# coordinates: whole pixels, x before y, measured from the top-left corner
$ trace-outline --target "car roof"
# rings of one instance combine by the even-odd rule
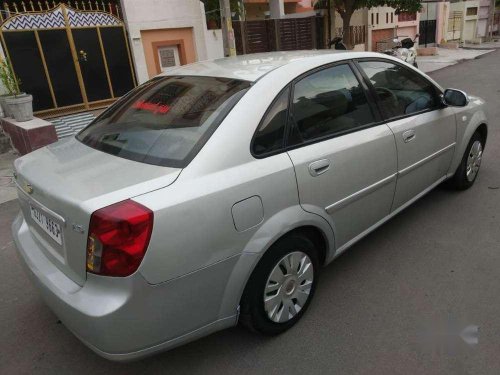
[[[349,59],[368,57],[388,57],[386,55],[370,52],[359,52],[328,50],[302,50],[300,51],[286,51],[262,53],[250,54],[211,60],[202,61],[195,63],[169,69],[159,76],[178,75],[186,75],[220,77],[239,79],[245,80],[253,82],[270,72],[282,66],[304,60],[312,60],[316,59],[324,64],[325,55],[331,55],[331,62]]]

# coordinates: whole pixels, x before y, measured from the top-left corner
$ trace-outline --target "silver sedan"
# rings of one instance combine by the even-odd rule
[[[165,350],[240,322],[264,334],[279,334],[297,323],[311,303],[321,269],[346,249],[442,182],[460,190],[472,186],[478,174],[488,132],[483,101],[454,89],[445,90],[426,75],[398,59],[375,53],[301,51],[251,55],[198,63],[174,69],[143,84],[118,101],[79,134],[26,155],[14,162],[21,210],[11,227],[20,258],[48,304],[71,331],[97,353],[112,360],[129,360]]]

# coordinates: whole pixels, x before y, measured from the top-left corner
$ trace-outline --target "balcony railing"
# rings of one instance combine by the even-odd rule
[[[119,3],[119,0],[72,0],[65,1],[43,0],[11,0],[0,2],[0,22],[2,22],[8,18],[16,14],[22,13],[41,12],[45,12],[56,7],[60,4],[63,3],[72,8],[83,11],[101,11],[113,14],[122,20],[122,14]]]

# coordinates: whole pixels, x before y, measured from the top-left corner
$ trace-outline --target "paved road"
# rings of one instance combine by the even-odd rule
[[[500,50],[476,60],[471,61],[431,74],[445,86],[458,87],[488,99],[491,129],[482,169],[475,186],[466,192],[457,193],[438,188],[355,246],[351,250],[325,269],[313,304],[303,320],[292,330],[278,337],[269,339],[251,334],[240,328],[224,331],[185,346],[140,362],[120,364],[108,362],[96,356],[71,335],[43,303],[23,273],[13,249],[8,228],[17,210],[16,202],[0,205],[0,374],[42,373],[105,374],[159,373],[168,374],[228,374],[281,373],[393,374],[500,374],[500,223],[500,136],[499,132],[500,104]],[[458,336],[459,329],[479,325],[479,341],[477,345],[467,345]]]

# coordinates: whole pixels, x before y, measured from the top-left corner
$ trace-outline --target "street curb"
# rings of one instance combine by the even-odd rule
[[[461,49],[468,50],[495,50],[500,49],[500,44],[499,46],[489,47],[460,47]]]
[[[477,60],[491,53],[496,51],[496,49],[490,49],[489,51],[477,56],[473,58],[468,58],[470,59],[465,58],[456,60],[456,63],[434,70],[430,72],[424,73],[428,75],[429,75],[435,72],[441,71],[441,70],[449,68],[463,63],[469,61]]]
[[[488,51],[484,53],[473,58],[474,60],[479,59],[484,56],[485,56],[490,53],[495,52],[497,49],[490,49],[485,51]],[[499,47],[498,50],[499,49],[500,49]]]

